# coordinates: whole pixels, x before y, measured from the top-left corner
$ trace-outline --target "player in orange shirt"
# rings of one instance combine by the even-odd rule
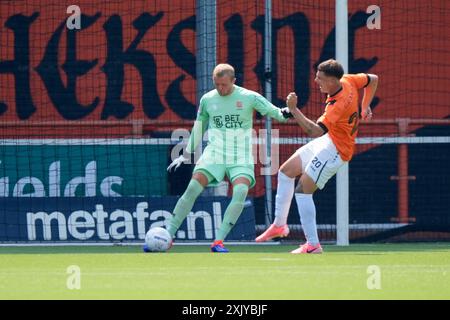
[[[317,233],[315,204],[312,197],[317,188],[322,189],[330,178],[335,175],[339,168],[352,158],[360,118],[367,122],[372,116],[370,105],[376,91],[379,78],[373,74],[344,74],[343,66],[334,60],[330,59],[319,64],[315,80],[319,87],[321,92],[327,94],[325,111],[316,123],[307,118],[297,107],[297,95],[292,91],[287,98],[287,105],[298,124],[309,136],[316,138],[300,148],[281,166],[278,175],[278,183],[275,208],[275,219],[273,224],[255,240],[259,242],[266,241],[273,238],[287,236],[289,232],[287,224],[287,218],[294,191],[302,226],[307,242],[291,252],[295,254],[304,253],[322,253]],[[358,89],[364,89],[360,113],[358,106],[359,96]],[[298,186],[295,188],[295,179],[300,176]]]

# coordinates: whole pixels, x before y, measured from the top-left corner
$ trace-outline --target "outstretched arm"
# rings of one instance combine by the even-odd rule
[[[370,81],[368,85],[364,90],[362,101],[361,110],[361,118],[364,120],[370,120],[372,117],[372,112],[370,106],[371,103],[377,89],[378,83],[378,76],[373,74],[368,74]]]
[[[299,126],[311,137],[317,137],[322,136],[325,132],[323,128],[319,125],[306,117],[297,107],[297,101],[298,99],[295,92],[291,92],[287,97],[286,103],[291,113]]]
[[[291,117],[288,113],[286,108],[281,109],[275,106],[262,96],[258,94],[255,97],[255,102],[254,106],[257,111],[264,116],[268,116],[275,119],[280,122],[287,122],[289,117]]]

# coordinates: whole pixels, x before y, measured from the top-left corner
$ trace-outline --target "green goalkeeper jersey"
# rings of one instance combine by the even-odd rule
[[[187,147],[187,151],[192,153],[200,142],[207,127],[208,143],[203,155],[208,151],[210,158],[213,157],[213,163],[219,163],[223,160],[225,164],[253,162],[252,151],[253,115],[254,109],[264,116],[268,116],[282,122],[288,121],[283,116],[281,110],[272,104],[260,94],[256,92],[234,85],[234,89],[231,94],[222,97],[215,89],[202,96],[196,119]]]

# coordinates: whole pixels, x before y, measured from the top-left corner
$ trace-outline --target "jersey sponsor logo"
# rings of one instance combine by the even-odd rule
[[[242,128],[243,122],[240,118],[240,115],[236,114],[230,114],[232,115],[219,116],[215,116],[213,117],[213,121],[216,127],[216,128],[220,128],[224,127],[228,129],[231,129]]]
[[[352,124],[353,122],[353,126],[350,135],[352,136],[358,131],[359,119],[359,113],[357,112],[355,112],[351,114],[348,120],[348,124]]]
[[[213,119],[214,125],[215,123],[216,128],[222,128],[223,126],[222,116],[214,116]]]

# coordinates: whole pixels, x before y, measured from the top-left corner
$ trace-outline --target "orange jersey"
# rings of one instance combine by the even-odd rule
[[[317,121],[325,126],[331,139],[335,145],[343,161],[348,161],[352,158],[354,151],[355,139],[357,134],[359,122],[359,99],[358,90],[364,88],[369,84],[370,80],[369,75],[362,73],[357,74],[345,74],[340,80],[342,87],[338,92],[331,96],[327,96],[325,111]]]

